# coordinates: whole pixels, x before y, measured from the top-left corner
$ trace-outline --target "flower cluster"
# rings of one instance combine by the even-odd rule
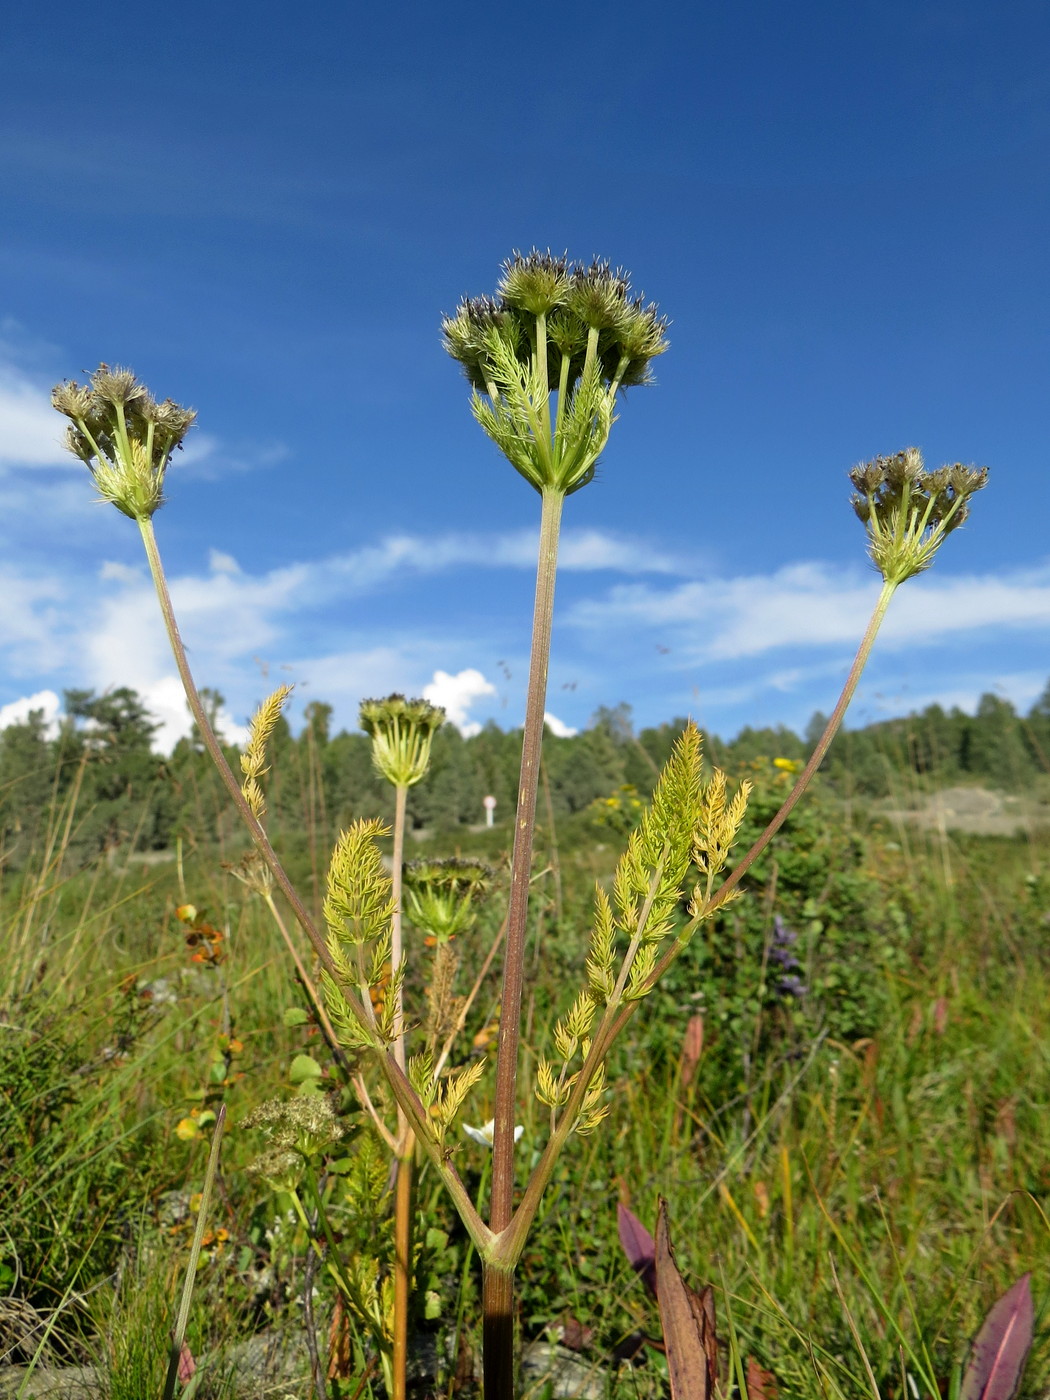
[[[407,699],[402,695],[395,693],[383,699],[369,699],[361,702],[359,714],[360,727],[372,738],[372,758],[376,768],[395,788],[416,785],[425,775],[429,762],[433,735],[445,720],[445,711],[423,699]]]
[[[85,387],[71,380],[57,385],[52,392],[52,406],[71,420],[66,439],[67,448],[89,466],[101,497],[133,519],[147,519],[163,504],[163,480],[174,449],[179,448],[196,417],[195,410],[183,408],[170,399],[158,403],[131,370],[101,364]]]
[[[853,508],[867,529],[871,560],[887,582],[896,585],[929,567],[944,538],[967,519],[970,497],[987,483],[987,468],[966,467],[961,464],[947,465],[935,471],[925,471],[921,453],[913,447],[889,457],[878,457],[853,469],[849,475],[857,494],[852,497]]]
[[[491,886],[494,874],[491,868],[479,861],[451,858],[443,860],[419,860],[407,863],[404,868],[403,889],[405,913],[415,926],[436,943],[442,944],[472,928],[477,916],[477,904]]]
[[[774,928],[769,951],[769,963],[779,970],[779,977],[774,988],[774,995],[780,999],[800,999],[807,994],[808,989],[801,979],[802,968],[793,951],[798,939],[797,933],[789,929],[780,915],[774,915]]]
[[[445,349],[461,364],[474,390],[474,415],[510,462],[538,490],[553,490],[568,494],[589,483],[613,422],[613,406],[619,390],[651,382],[650,362],[667,349],[666,320],[641,296],[632,296],[628,275],[603,261],[573,265],[564,257],[533,250],[526,255],[515,253],[504,265],[497,295],[468,298],[443,323]],[[552,419],[550,394],[558,395]]]

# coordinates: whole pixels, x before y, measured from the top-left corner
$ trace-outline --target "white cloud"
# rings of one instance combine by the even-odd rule
[[[65,422],[51,406],[48,392],[12,366],[0,364],[0,466],[78,466],[76,460],[62,445]]]
[[[452,675],[442,670],[435,671],[431,682],[423,687],[423,697],[431,703],[445,708],[448,720],[458,728],[464,737],[470,737],[481,731],[480,722],[468,720],[467,716],[475,701],[485,696],[496,694],[496,687],[476,669],[469,668]]]
[[[173,673],[137,688],[147,709],[160,725],[153,739],[155,748],[169,754],[179,738],[188,735],[191,729],[190,713],[181,680]],[[222,706],[216,717],[216,728],[221,738],[228,743],[243,745],[248,737],[248,727],[235,723],[227,707]]]
[[[127,584],[137,584],[143,582],[143,570],[139,567],[128,565],[122,562],[105,560],[99,570],[99,578],[104,581],[115,581]]]
[[[62,707],[58,696],[53,690],[47,689],[0,706],[0,731],[11,725],[25,722],[33,711],[42,711],[47,733],[52,736],[57,732],[59,715]]]
[[[327,568],[339,577],[342,586],[350,585],[365,592],[397,574],[408,572],[426,575],[464,567],[535,569],[539,534],[530,529],[493,534],[449,534],[434,536],[388,535],[378,543],[327,560]],[[576,572],[613,571],[623,574],[647,573],[678,574],[688,571],[682,562],[661,549],[640,541],[596,530],[568,531],[562,536],[558,562],[563,569]]]
[[[209,567],[214,573],[241,574],[241,568],[233,556],[212,547],[209,551]]]
[[[676,637],[676,648],[684,648],[690,659],[726,660],[757,656],[776,649],[850,644],[858,642],[879,590],[875,579],[815,562],[788,566],[770,575],[690,581],[663,590],[647,584],[619,584],[602,597],[581,601],[570,610],[568,622],[596,632],[634,632],[643,627]],[[904,585],[895,596],[879,642],[900,647],[991,627],[1050,627],[1050,567],[998,575],[919,578]]]
[[[545,712],[544,720],[547,727],[555,737],[566,738],[575,736],[579,730],[568,725],[549,712]]]

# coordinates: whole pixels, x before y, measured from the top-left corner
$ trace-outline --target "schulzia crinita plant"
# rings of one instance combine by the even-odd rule
[[[488,1400],[510,1400],[514,1393],[513,1277],[544,1190],[569,1134],[595,1131],[608,1111],[603,1076],[608,1051],[630,1017],[699,926],[736,895],[743,875],[785,819],[812,777],[840,724],[893,593],[902,582],[928,567],[948,532],[961,523],[986,474],[959,465],[928,473],[914,449],[854,470],[855,506],[868,532],[871,557],[883,580],[882,590],[828,727],[781,808],[752,848],[725,874],[749,794],[746,783],[731,794],[723,773],[702,774],[700,733],[687,726],[617,867],[611,894],[597,889],[582,986],[553,1032],[554,1057],[540,1063],[536,1092],[549,1111],[549,1135],[528,1181],[516,1183],[514,1156],[521,1006],[531,860],[560,524],[565,498],[589,483],[608,439],[621,389],[649,382],[650,362],[666,350],[665,323],[606,262],[580,265],[536,251],[507,261],[495,296],[465,300],[444,325],[445,349],[462,364],[473,390],[473,414],[501,452],[540,495],[540,542],[518,805],[515,819],[496,1071],[490,1216],[484,1220],[454,1164],[452,1129],[483,1068],[481,1061],[450,1071],[432,1043],[406,1061],[401,1003],[400,854],[390,880],[375,843],[384,830],[378,822],[358,822],[340,837],[330,867],[323,931],[316,926],[268,841],[257,784],[264,767],[261,744],[249,745],[242,786],[227,765],[196,690],[174,617],[152,525],[169,459],[194,417],[170,402],[158,406],[130,372],[102,366],[86,388],[67,383],[55,390],[55,406],[73,422],[70,446],[90,467],[101,493],[139,524],[170,640],[195,720],[267,868],[265,879],[283,893],[322,965],[323,1023],[339,1053],[365,1056],[379,1069],[399,1107],[399,1132],[376,1125],[399,1157],[399,1181],[414,1137],[444,1183],[482,1259],[485,1389]],[[414,780],[438,718],[400,697],[366,703],[361,720],[373,735],[375,762],[400,793]],[[413,886],[412,915],[424,929],[441,921]],[[411,743],[401,731],[402,720],[415,726]]]

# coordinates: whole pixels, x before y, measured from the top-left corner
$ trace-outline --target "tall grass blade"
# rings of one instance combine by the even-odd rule
[[[201,1250],[212,1189],[217,1174],[222,1136],[226,1117],[226,1105],[222,1104],[218,1109],[193,1240],[191,1247],[171,1348],[163,1400],[172,1400],[178,1380],[188,1381],[193,1372],[190,1368],[192,1360],[184,1344],[198,1262]]]

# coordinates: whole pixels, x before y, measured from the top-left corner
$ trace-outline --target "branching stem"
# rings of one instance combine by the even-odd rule
[[[323,938],[274,851],[265,832],[248,805],[212,727],[193,678],[175,616],[150,516],[137,518],[167,634],[191,712],[206,748],[235,806],[265,862],[329,975],[340,988],[350,1012],[362,1027],[370,1029],[368,1014],[358,997],[345,986]],[[459,1175],[433,1137],[422,1102],[391,1053],[380,1050],[375,1053],[378,1065],[399,1105],[442,1180],[475,1245],[482,1251],[489,1245],[493,1235],[479,1215]]]

